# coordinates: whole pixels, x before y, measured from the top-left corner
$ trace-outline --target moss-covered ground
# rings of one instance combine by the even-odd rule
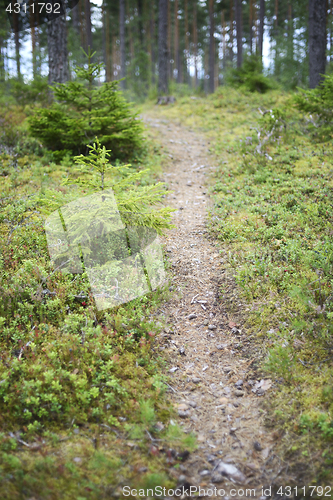
[[[2,115],[3,130],[2,143],[6,145],[0,154],[0,351],[0,499],[5,500],[33,498],[47,500],[98,499],[122,496],[122,487],[126,485],[143,488],[173,485],[172,467],[179,467],[183,450],[192,450],[195,444],[193,436],[184,434],[173,420],[173,408],[167,403],[165,367],[155,348],[155,336],[165,325],[157,309],[170,294],[168,286],[110,311],[96,311],[87,275],[65,274],[50,265],[43,222],[50,212],[82,193],[72,192],[78,188],[60,185],[73,167],[73,160],[69,155],[60,162],[26,134],[26,109],[12,104]],[[133,169],[149,168],[149,172],[139,181],[147,185],[159,179],[163,157],[158,146],[147,139],[146,155],[133,164]]]

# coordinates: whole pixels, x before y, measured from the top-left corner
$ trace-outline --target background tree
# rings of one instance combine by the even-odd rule
[[[326,0],[309,0],[309,84],[310,88],[314,88],[319,84],[322,79],[321,75],[325,73],[326,57]]]
[[[60,16],[55,19],[48,22],[47,29],[48,61],[49,59],[49,83],[63,83],[67,81],[69,76],[68,65],[67,39],[66,20],[66,16]]]
[[[168,8],[168,4],[169,0],[159,0],[159,11],[158,40],[158,90],[159,94],[168,94],[169,89],[168,86],[168,57],[167,36]]]

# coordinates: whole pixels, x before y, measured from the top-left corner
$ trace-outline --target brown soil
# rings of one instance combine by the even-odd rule
[[[257,360],[255,350],[242,346],[241,340],[246,332],[242,326],[246,308],[239,300],[232,276],[227,272],[225,264],[226,250],[210,237],[206,229],[208,201],[207,187],[210,174],[214,168],[213,157],[208,155],[209,146],[205,138],[174,123],[162,120],[157,111],[144,116],[145,121],[169,155],[171,161],[164,174],[164,179],[172,193],[168,196],[166,203],[178,209],[174,216],[175,229],[170,231],[165,239],[165,248],[172,264],[172,282],[176,293],[160,310],[170,326],[160,335],[160,349],[168,358],[170,374],[170,397],[179,414],[179,421],[186,432],[195,432],[199,447],[175,473],[181,483],[186,480],[190,484],[204,488],[223,488],[227,492],[232,488],[256,488],[256,498],[262,497],[262,488],[282,484],[281,473],[287,470],[273,450],[279,436],[264,428],[264,413],[262,406],[263,399],[269,398],[271,381],[266,380],[258,390],[258,376],[254,368]],[[218,482],[217,468],[220,461],[233,465],[243,474],[237,478],[228,476]],[[235,496],[231,498],[246,498],[245,493]]]

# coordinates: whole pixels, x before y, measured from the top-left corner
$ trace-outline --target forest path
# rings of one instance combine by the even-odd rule
[[[186,432],[195,432],[199,447],[175,473],[180,484],[187,482],[198,487],[224,489],[230,499],[230,488],[256,488],[255,498],[263,497],[262,486],[268,487],[279,482],[278,473],[284,468],[273,450],[277,436],[265,429],[263,424],[264,412],[261,408],[262,399],[269,396],[270,381],[259,381],[253,377],[252,365],[255,360],[255,352],[249,353],[245,347],[239,352],[235,350],[240,345],[242,316],[246,314],[244,305],[238,299],[233,279],[224,269],[224,248],[218,248],[215,241],[207,238],[206,223],[209,198],[206,192],[208,177],[213,167],[213,157],[208,155],[208,145],[205,137],[163,118],[157,109],[142,117],[171,158],[171,163],[164,173],[163,177],[171,193],[165,201],[167,205],[177,208],[173,221],[177,228],[169,231],[164,240],[166,250],[172,264],[172,281],[177,293],[159,309],[171,327],[160,335],[160,349],[164,351],[169,360],[170,384],[170,397],[178,412],[181,424]],[[238,499],[250,496],[244,493],[232,497]],[[223,298],[219,298],[222,290]]]

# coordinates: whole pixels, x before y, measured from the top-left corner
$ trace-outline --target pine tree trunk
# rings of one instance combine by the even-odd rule
[[[105,81],[109,83],[111,79],[110,56],[110,43],[109,22],[109,18],[105,0],[103,1],[102,8],[103,31],[103,45],[104,45],[103,49],[105,69]]]
[[[235,9],[236,25],[237,47],[237,68],[241,67],[242,63],[242,1],[240,0],[235,0]]]
[[[37,67],[36,54],[36,40],[35,15],[34,10],[36,9],[32,8],[30,8],[30,24],[31,34],[32,54],[32,59],[33,75],[33,79],[37,78],[36,77],[37,71],[36,65]],[[32,7],[33,3],[34,3],[33,0],[30,0],[30,7]]]
[[[229,33],[230,53],[230,61],[233,62],[234,56],[233,50],[234,36],[234,25],[233,6],[233,0],[230,0],[230,29]]]
[[[121,68],[120,73],[121,78],[126,78],[126,51],[125,42],[126,44],[125,37],[125,0],[120,0],[119,5],[119,24],[120,46],[120,64]],[[125,81],[121,81],[121,86],[124,90],[125,87]]]
[[[174,15],[175,23],[174,44],[174,54],[175,66],[177,70],[177,82],[180,83],[180,69],[179,38],[179,31],[178,10],[178,0],[175,0]]]
[[[80,3],[77,3],[72,9],[72,22],[75,33],[79,36],[80,34]]]
[[[209,36],[209,68],[208,72],[209,76],[209,84],[208,88],[210,93],[213,93],[215,89],[215,58],[214,35],[214,0],[209,0],[209,21],[210,25]]]
[[[264,24],[265,10],[265,0],[260,0],[259,17],[259,27],[258,46],[258,50],[260,58],[262,59],[263,47]]]
[[[143,28],[142,17],[142,0],[137,0],[138,12],[138,24],[139,38],[140,42],[141,50],[144,50]]]
[[[326,0],[309,0],[309,84],[310,88],[314,88],[319,84],[322,79],[321,75],[325,73],[326,43]]]
[[[14,13],[13,14],[14,31],[15,43],[15,56],[17,73],[17,77],[20,81],[21,79],[20,56],[20,48],[19,27],[19,23],[18,14]]]
[[[253,0],[250,0],[249,11],[249,42],[250,54],[252,54],[253,50]]]
[[[85,0],[85,10],[86,30],[86,36],[88,51],[90,46],[91,52],[93,49],[92,38],[91,19],[91,11],[90,0]]]
[[[168,94],[168,49],[167,45],[168,23],[168,4],[169,0],[159,0],[159,15],[158,38],[158,90],[159,94]]]
[[[65,16],[60,16],[55,19],[47,23],[47,42],[48,48],[49,70],[49,84],[58,83],[65,83],[69,78],[68,69],[67,44],[66,20]]]
[[[226,62],[226,29],[225,16],[225,12],[223,9],[221,12],[221,16],[222,36],[222,68],[224,69]]]
[[[173,66],[171,62],[171,12],[171,3],[172,2],[168,1],[167,23],[167,37],[168,63],[168,77],[171,81],[172,77],[172,70]]]
[[[152,85],[155,85],[155,33],[155,27],[154,16],[154,12],[153,8],[151,8],[150,13],[150,34],[151,54],[151,75]]]
[[[288,2],[288,25],[287,36],[288,38],[287,55],[289,63],[292,63],[293,59],[293,45],[294,33],[293,26],[292,9],[292,5],[290,0]]]
[[[197,53],[197,0],[194,0],[193,21],[193,34],[194,54],[194,64],[195,68],[194,77],[194,87],[196,88],[198,84],[198,74]]]
[[[81,47],[87,49],[86,41],[86,37],[85,20],[84,7],[83,2],[79,2],[78,5],[79,7],[80,5],[80,31],[81,43]]]
[[[188,68],[188,63],[190,55],[189,44],[189,36],[188,15],[188,0],[184,0],[184,4],[185,24],[185,74],[186,82],[190,84]]]

